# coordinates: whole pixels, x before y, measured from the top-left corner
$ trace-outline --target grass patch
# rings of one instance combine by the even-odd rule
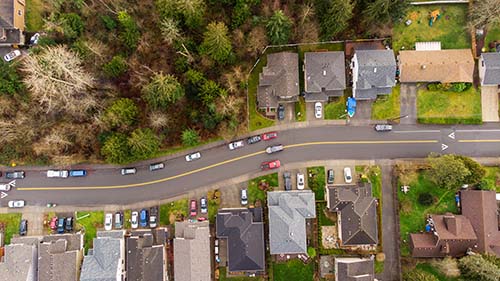
[[[324,199],[325,187],[326,183],[325,174],[325,169],[322,165],[318,167],[308,167],[307,170],[307,180],[308,186],[315,194],[315,200],[319,200],[323,201]]]
[[[379,261],[375,260],[374,263],[374,265],[375,273],[380,274],[378,273],[383,273],[384,269],[384,263],[383,261]]]
[[[184,198],[179,200],[171,202],[166,204],[160,205],[159,215],[160,219],[160,224],[162,225],[166,225],[175,224],[175,218],[177,217],[181,217],[186,218],[188,214],[188,198]]]
[[[421,263],[417,265],[416,268],[429,273],[436,277],[439,281],[456,281],[461,280],[457,277],[449,277],[445,275],[439,270],[428,263]]]
[[[418,232],[424,229],[425,223],[425,218],[427,214],[443,214],[446,212],[457,213],[457,209],[454,198],[456,192],[439,187],[432,182],[427,175],[426,171],[419,171],[417,180],[411,183],[409,192],[405,194],[400,190],[398,188],[398,194],[400,206],[400,221],[401,249],[402,256],[409,256],[409,234]],[[418,201],[418,196],[423,193],[430,193],[434,198],[434,204],[427,206],[421,205]]]
[[[487,187],[486,189],[491,190],[496,190],[496,192],[500,192],[500,184],[496,184],[500,179],[500,168],[498,167],[484,167],[486,171],[486,174],[483,180],[486,183]]]
[[[473,87],[469,89],[460,93],[444,91],[430,91],[426,89],[422,89],[418,90],[417,103],[417,115],[419,123],[430,124],[482,124],[481,103],[481,97],[477,90]]]
[[[297,259],[293,259],[285,263],[273,263],[273,276],[275,281],[302,281],[313,280],[314,272],[314,262],[310,262],[309,264],[305,264],[301,261]]]
[[[219,281],[227,281],[225,280],[234,281],[261,281],[265,280],[261,277],[248,277],[244,276],[240,277],[241,276],[235,277],[227,277],[227,268],[225,267],[219,267]]]
[[[10,213],[6,214],[0,214],[0,226],[4,228],[5,238],[4,242],[6,243],[4,244],[10,244],[10,241],[13,236],[14,235],[19,233],[19,230],[20,222],[22,218],[22,214],[20,213]]]
[[[325,215],[325,211],[329,211],[327,209],[326,203],[317,203],[316,206],[317,213],[319,226],[333,226],[336,224],[331,220]]]
[[[303,97],[299,97],[299,101],[295,103],[295,115],[296,121],[306,121],[306,103],[304,98]]]
[[[248,194],[248,198],[249,204],[255,204],[256,200],[260,200],[264,206],[266,203],[266,192],[260,189],[259,187],[259,183],[262,182],[268,182],[270,189],[268,190],[272,191],[274,187],[278,187],[278,173],[274,173],[272,174],[271,174],[259,177],[253,179],[248,182],[248,188],[247,190]]]
[[[400,116],[400,84],[392,88],[392,93],[389,95],[383,95],[379,96],[372,105],[372,114],[371,118],[375,120],[393,119]]]
[[[324,105],[324,117],[326,120],[345,119],[347,114],[346,111],[346,107],[347,97],[350,96],[350,90],[346,89],[343,96],[341,97],[337,97],[332,100]]]
[[[489,43],[491,43],[494,41],[500,41],[500,25],[493,25],[489,27],[488,27],[485,39],[485,47],[487,51],[493,51],[491,52],[497,51],[493,48],[489,49]]]
[[[211,223],[215,223],[215,221],[218,211],[220,204],[220,191],[216,190],[212,190],[207,193],[208,209],[208,218],[210,222]]]
[[[411,6],[406,17],[395,25],[393,29],[393,49],[399,52],[403,47],[407,50],[414,49],[415,42],[436,41],[440,41],[442,45],[442,49],[466,49],[471,47],[471,41],[469,33],[467,29],[467,5],[459,4],[449,4],[445,6],[435,5]],[[435,10],[440,10],[441,18],[436,21],[433,26],[429,26],[429,13]],[[406,26],[405,22],[409,19],[413,20],[411,26]]]
[[[127,210],[124,211],[124,217],[123,221],[124,229],[130,229],[131,227],[131,213],[132,211],[127,209]]]
[[[42,15],[43,13],[43,5],[42,0],[26,0],[26,18],[25,16],[26,22],[26,31],[32,31],[30,32],[41,31],[42,29],[44,24]]]
[[[85,235],[84,239],[85,241],[86,251],[93,247],[93,238],[95,238],[98,229],[102,229],[104,225],[104,211],[95,211],[93,212],[76,212],[76,220],[79,225],[85,230]]]

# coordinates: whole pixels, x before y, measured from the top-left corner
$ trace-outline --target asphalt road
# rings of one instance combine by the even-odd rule
[[[165,169],[150,173],[147,165],[137,167],[138,173],[134,175],[122,176],[117,168],[88,169],[88,176],[81,178],[55,179],[46,177],[45,170],[26,170],[26,178],[16,182],[16,188],[8,192],[8,196],[0,200],[0,206],[6,206],[8,200],[23,199],[29,205],[44,205],[50,201],[62,205],[72,205],[87,206],[109,204],[126,204],[158,199],[166,199],[186,193],[191,190],[243,175],[252,175],[260,172],[260,162],[277,159],[282,163],[282,169],[286,169],[287,164],[313,160],[348,159],[376,159],[421,158],[426,157],[430,152],[443,153],[454,153],[478,157],[500,157],[500,127],[496,125],[454,127],[412,126],[395,126],[392,132],[375,132],[372,127],[354,126],[335,126],[313,127],[280,131],[277,139],[250,145],[231,152],[226,145],[202,151],[202,159],[192,162],[186,162],[183,156],[165,162]],[[263,150],[270,144],[285,144],[285,151],[268,156]]]

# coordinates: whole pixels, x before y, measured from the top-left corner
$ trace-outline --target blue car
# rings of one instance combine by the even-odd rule
[[[63,218],[59,218],[58,220],[57,229],[57,233],[61,234],[64,233],[65,229],[65,223],[66,221],[64,217]]]
[[[350,118],[351,116],[351,118],[355,115],[356,109],[356,100],[354,98],[350,97],[349,97],[346,104],[347,106],[347,112]]]
[[[148,223],[148,213],[146,209],[141,209],[139,217],[140,217],[139,221],[140,227],[147,227]]]
[[[83,177],[87,175],[87,174],[86,170],[70,170],[69,172],[69,176],[72,177]]]

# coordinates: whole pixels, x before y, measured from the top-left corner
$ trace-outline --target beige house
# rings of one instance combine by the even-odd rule
[[[23,32],[25,28],[25,0],[2,0],[0,3],[0,47],[3,46],[20,45],[24,44],[24,37]]]

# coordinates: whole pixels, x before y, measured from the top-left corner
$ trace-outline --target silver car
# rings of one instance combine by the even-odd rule
[[[266,151],[267,154],[270,154],[282,151],[284,149],[283,145],[279,144],[277,145],[275,145],[267,147],[265,151]]]
[[[320,102],[316,102],[315,105],[315,117],[318,119],[322,118],[322,103]]]
[[[11,208],[21,208],[25,206],[25,201],[23,200],[13,200],[8,202],[8,207]]]
[[[192,154],[190,154],[185,156],[186,161],[189,162],[200,159],[201,158],[201,154],[200,152],[196,152]]]
[[[376,125],[375,125],[374,129],[376,130],[374,131],[382,132],[391,131],[393,127],[391,126],[393,125],[383,124],[378,124]]]
[[[242,148],[244,145],[244,141],[242,140],[238,140],[240,141],[235,141],[230,143],[228,146],[230,150],[234,150],[240,148]]]

